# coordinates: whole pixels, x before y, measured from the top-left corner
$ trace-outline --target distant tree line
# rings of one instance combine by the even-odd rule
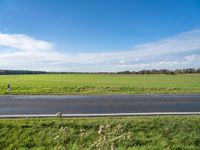
[[[117,74],[172,74],[170,75],[179,74],[189,74],[200,73],[200,68],[196,69],[192,68],[189,68],[185,69],[180,69],[172,70],[162,69],[158,70],[152,69],[154,70],[149,70],[133,71],[127,71],[117,72]]]
[[[35,71],[21,70],[0,70],[0,75],[10,75],[14,74],[12,75],[23,74],[47,74],[47,72],[43,71]]]
[[[178,74],[189,74],[200,73],[200,68],[196,69],[192,68],[188,68],[186,69],[182,69],[170,70],[166,69],[154,70],[156,69],[150,70],[133,71],[129,71],[113,72],[53,72],[41,71],[37,71],[21,70],[0,70],[0,75],[10,75],[27,74],[167,74],[171,75]]]

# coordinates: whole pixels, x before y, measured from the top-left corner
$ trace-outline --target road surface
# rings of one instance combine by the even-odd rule
[[[47,114],[55,114],[60,111],[63,114],[103,114],[126,113],[151,113],[174,112],[200,112],[200,95],[100,95],[96,96],[86,95],[79,95],[75,96],[0,96],[0,116],[7,115],[18,115]]]

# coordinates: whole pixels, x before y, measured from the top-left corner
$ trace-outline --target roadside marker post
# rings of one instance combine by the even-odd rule
[[[8,89],[8,94],[9,94],[11,90],[11,86],[9,82],[8,85],[8,87],[7,91]]]

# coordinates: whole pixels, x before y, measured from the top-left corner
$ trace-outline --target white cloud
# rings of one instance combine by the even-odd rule
[[[87,53],[62,53],[56,50],[53,43],[36,39],[26,35],[20,34],[6,34],[0,33],[0,68],[5,69],[22,69],[37,70],[60,71],[110,71],[131,70],[152,69],[165,68],[170,69],[181,68],[188,67],[188,65],[196,67],[200,66],[200,30],[192,30],[194,31],[186,32],[182,33],[169,38],[162,39],[158,41],[137,45],[132,48],[132,50],[127,51],[127,50],[115,52]],[[193,54],[186,54],[191,53]]]
[[[186,56],[183,58],[187,61],[191,62],[195,61],[199,61],[200,63],[200,55],[189,55],[191,56]]]
[[[52,49],[53,45],[52,43],[46,42],[45,41],[37,40],[35,39],[30,37],[23,34],[8,34],[0,33],[0,45],[3,46],[11,47],[17,49],[27,51],[45,50],[47,50]]]

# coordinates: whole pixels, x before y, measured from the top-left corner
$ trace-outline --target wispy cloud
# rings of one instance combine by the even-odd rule
[[[0,33],[0,68],[6,69],[20,69],[41,70],[64,71],[111,71],[130,70],[153,69],[164,68],[171,69],[189,67],[200,67],[200,30],[196,29],[191,31],[182,33],[171,37],[162,39],[158,41],[146,43],[134,46],[131,50],[118,51],[114,52],[88,53],[65,53],[57,51],[53,43],[36,39],[26,35],[20,34],[8,34]]]
[[[52,49],[53,45],[52,43],[46,42],[45,41],[37,40],[26,35],[22,34],[2,34],[1,32],[0,37],[0,45],[3,46],[11,47],[15,49],[27,51],[45,50],[47,50]]]

